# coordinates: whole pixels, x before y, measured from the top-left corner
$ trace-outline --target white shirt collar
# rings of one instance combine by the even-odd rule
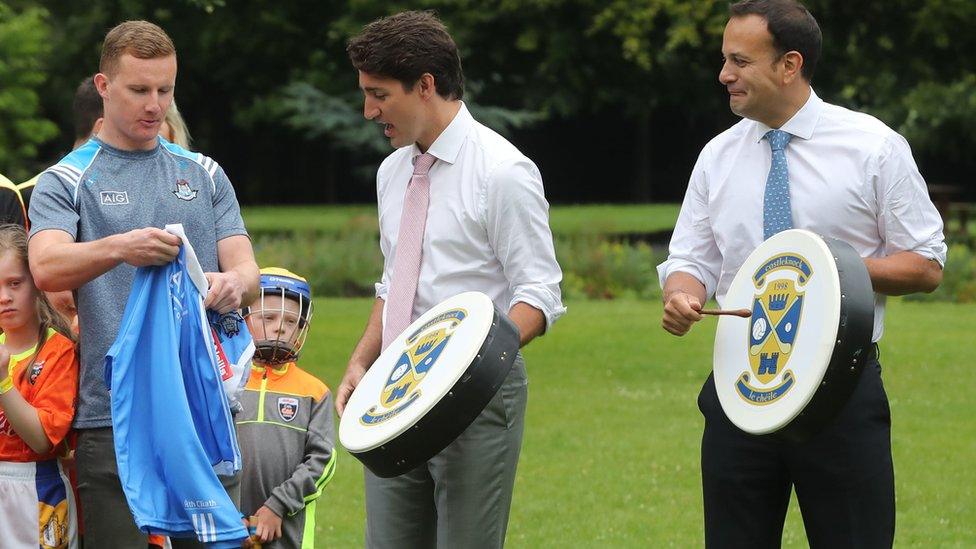
[[[809,97],[806,102],[780,129],[792,135],[806,140],[811,138],[823,110],[824,103],[811,88]],[[754,121],[755,141],[760,141],[772,128],[761,122]]]
[[[434,141],[427,152],[440,160],[449,164],[454,164],[456,160],[470,128],[474,121],[462,100],[459,110],[451,122]],[[414,142],[411,152],[412,162],[422,153]]]

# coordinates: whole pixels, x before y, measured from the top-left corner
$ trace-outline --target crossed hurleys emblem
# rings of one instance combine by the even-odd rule
[[[749,403],[760,406],[769,404],[778,400],[792,388],[796,381],[794,373],[786,368],[799,330],[805,296],[805,289],[813,273],[810,263],[804,258],[796,254],[780,254],[766,261],[753,276],[753,282],[757,292],[753,301],[751,322],[748,336],[749,340],[748,352],[751,372],[743,372],[735,383],[738,394]]]

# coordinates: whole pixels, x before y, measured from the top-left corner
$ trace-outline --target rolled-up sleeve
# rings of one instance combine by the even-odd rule
[[[885,144],[881,151],[878,162],[878,186],[882,194],[879,219],[879,230],[884,242],[885,256],[905,251],[914,252],[928,259],[938,261],[943,267],[948,257],[941,216],[929,197],[926,185],[913,158],[908,143],[899,135],[895,134]]]
[[[489,175],[484,196],[484,218],[488,239],[509,283],[512,294],[510,307],[522,301],[540,310],[545,317],[547,331],[566,310],[562,303],[560,285],[562,272],[555,255],[552,233],[549,224],[549,205],[545,198],[541,175],[534,163],[524,157],[500,163]]]
[[[388,280],[385,269],[383,275],[380,281],[375,283],[374,284],[375,297],[381,299],[386,300],[388,293]]]
[[[707,297],[715,294],[722,267],[722,255],[716,243],[709,215],[708,204],[707,176],[705,170],[707,156],[707,148],[699,157],[693,170],[685,196],[669,247],[669,258],[657,267],[660,285],[663,289],[668,276],[676,272],[684,272],[698,279],[705,287]]]
[[[377,171],[376,181],[377,193],[377,213],[380,231],[379,237],[380,241],[380,247],[383,258],[383,269],[380,280],[374,284],[376,298],[386,300],[389,289],[389,282],[392,270],[391,251],[392,244],[388,235],[384,234],[382,227],[383,199],[385,187],[387,183],[386,168],[389,158],[380,165]]]
[[[380,280],[374,284],[375,292],[375,297],[386,301],[389,290],[389,284],[392,268],[392,262],[390,259],[390,251],[391,243],[389,237],[380,232],[380,246],[383,257],[383,269]]]

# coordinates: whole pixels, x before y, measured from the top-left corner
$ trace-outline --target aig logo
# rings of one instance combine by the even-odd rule
[[[101,205],[105,206],[124,205],[129,204],[129,202],[126,191],[100,191],[100,199]]]

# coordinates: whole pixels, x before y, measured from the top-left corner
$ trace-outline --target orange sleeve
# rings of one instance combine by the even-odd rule
[[[69,432],[74,414],[78,388],[79,361],[73,343],[58,333],[46,341],[34,364],[43,360],[43,368],[37,379],[31,404],[35,408],[44,431],[52,446],[57,446]]]

